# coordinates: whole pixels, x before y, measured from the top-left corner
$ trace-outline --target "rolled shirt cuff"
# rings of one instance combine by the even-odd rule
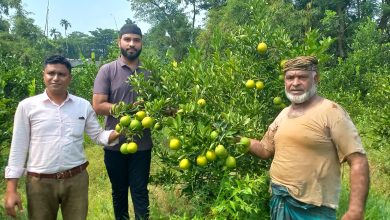
[[[114,141],[109,144],[108,141],[109,141],[109,137],[112,131],[115,131],[113,130],[104,130],[101,135],[102,138],[99,141],[105,146],[113,146],[119,143],[119,138],[115,139]]]
[[[6,166],[5,171],[5,177],[6,179],[13,178],[18,178],[22,177],[25,172],[26,169],[24,168],[16,167]]]

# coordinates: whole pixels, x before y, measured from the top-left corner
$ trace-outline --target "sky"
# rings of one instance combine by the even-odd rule
[[[63,19],[67,20],[72,26],[67,29],[67,34],[77,31],[87,34],[91,31],[97,30],[97,28],[118,30],[121,26],[125,24],[125,20],[129,18],[137,23],[144,34],[151,26],[147,23],[136,20],[131,10],[130,2],[126,0],[49,0],[49,17],[48,22],[49,30],[55,28],[64,35],[64,27],[60,25],[60,20]],[[22,0],[22,5],[25,10],[31,13],[27,16],[34,19],[36,25],[40,27],[44,31],[45,27],[47,7],[48,0]]]

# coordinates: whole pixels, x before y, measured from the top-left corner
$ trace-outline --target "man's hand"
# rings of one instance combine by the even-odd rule
[[[143,105],[144,104],[144,100],[142,99],[138,100],[133,103],[133,106]]]
[[[7,215],[14,217],[16,217],[16,211],[15,207],[17,206],[19,211],[22,210],[23,210],[21,198],[18,192],[14,191],[10,191],[10,192],[7,191],[5,195],[4,201],[4,206],[6,210]]]

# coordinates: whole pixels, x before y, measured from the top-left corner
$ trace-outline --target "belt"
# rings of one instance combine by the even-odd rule
[[[41,178],[60,179],[64,179],[72,177],[80,173],[86,169],[89,163],[88,161],[78,166],[71,168],[71,169],[55,173],[49,174],[37,173],[31,172],[27,172],[27,175],[36,177]]]

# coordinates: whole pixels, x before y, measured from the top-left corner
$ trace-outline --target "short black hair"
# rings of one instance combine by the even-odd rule
[[[119,32],[119,36],[121,39],[122,35],[131,33],[134,34],[140,35],[142,38],[142,32],[140,28],[135,24],[126,24],[122,26]]]
[[[72,66],[68,59],[61,55],[51,55],[45,59],[44,64],[45,68],[48,64],[62,64],[66,66],[66,67],[69,71],[70,74],[71,72]]]

